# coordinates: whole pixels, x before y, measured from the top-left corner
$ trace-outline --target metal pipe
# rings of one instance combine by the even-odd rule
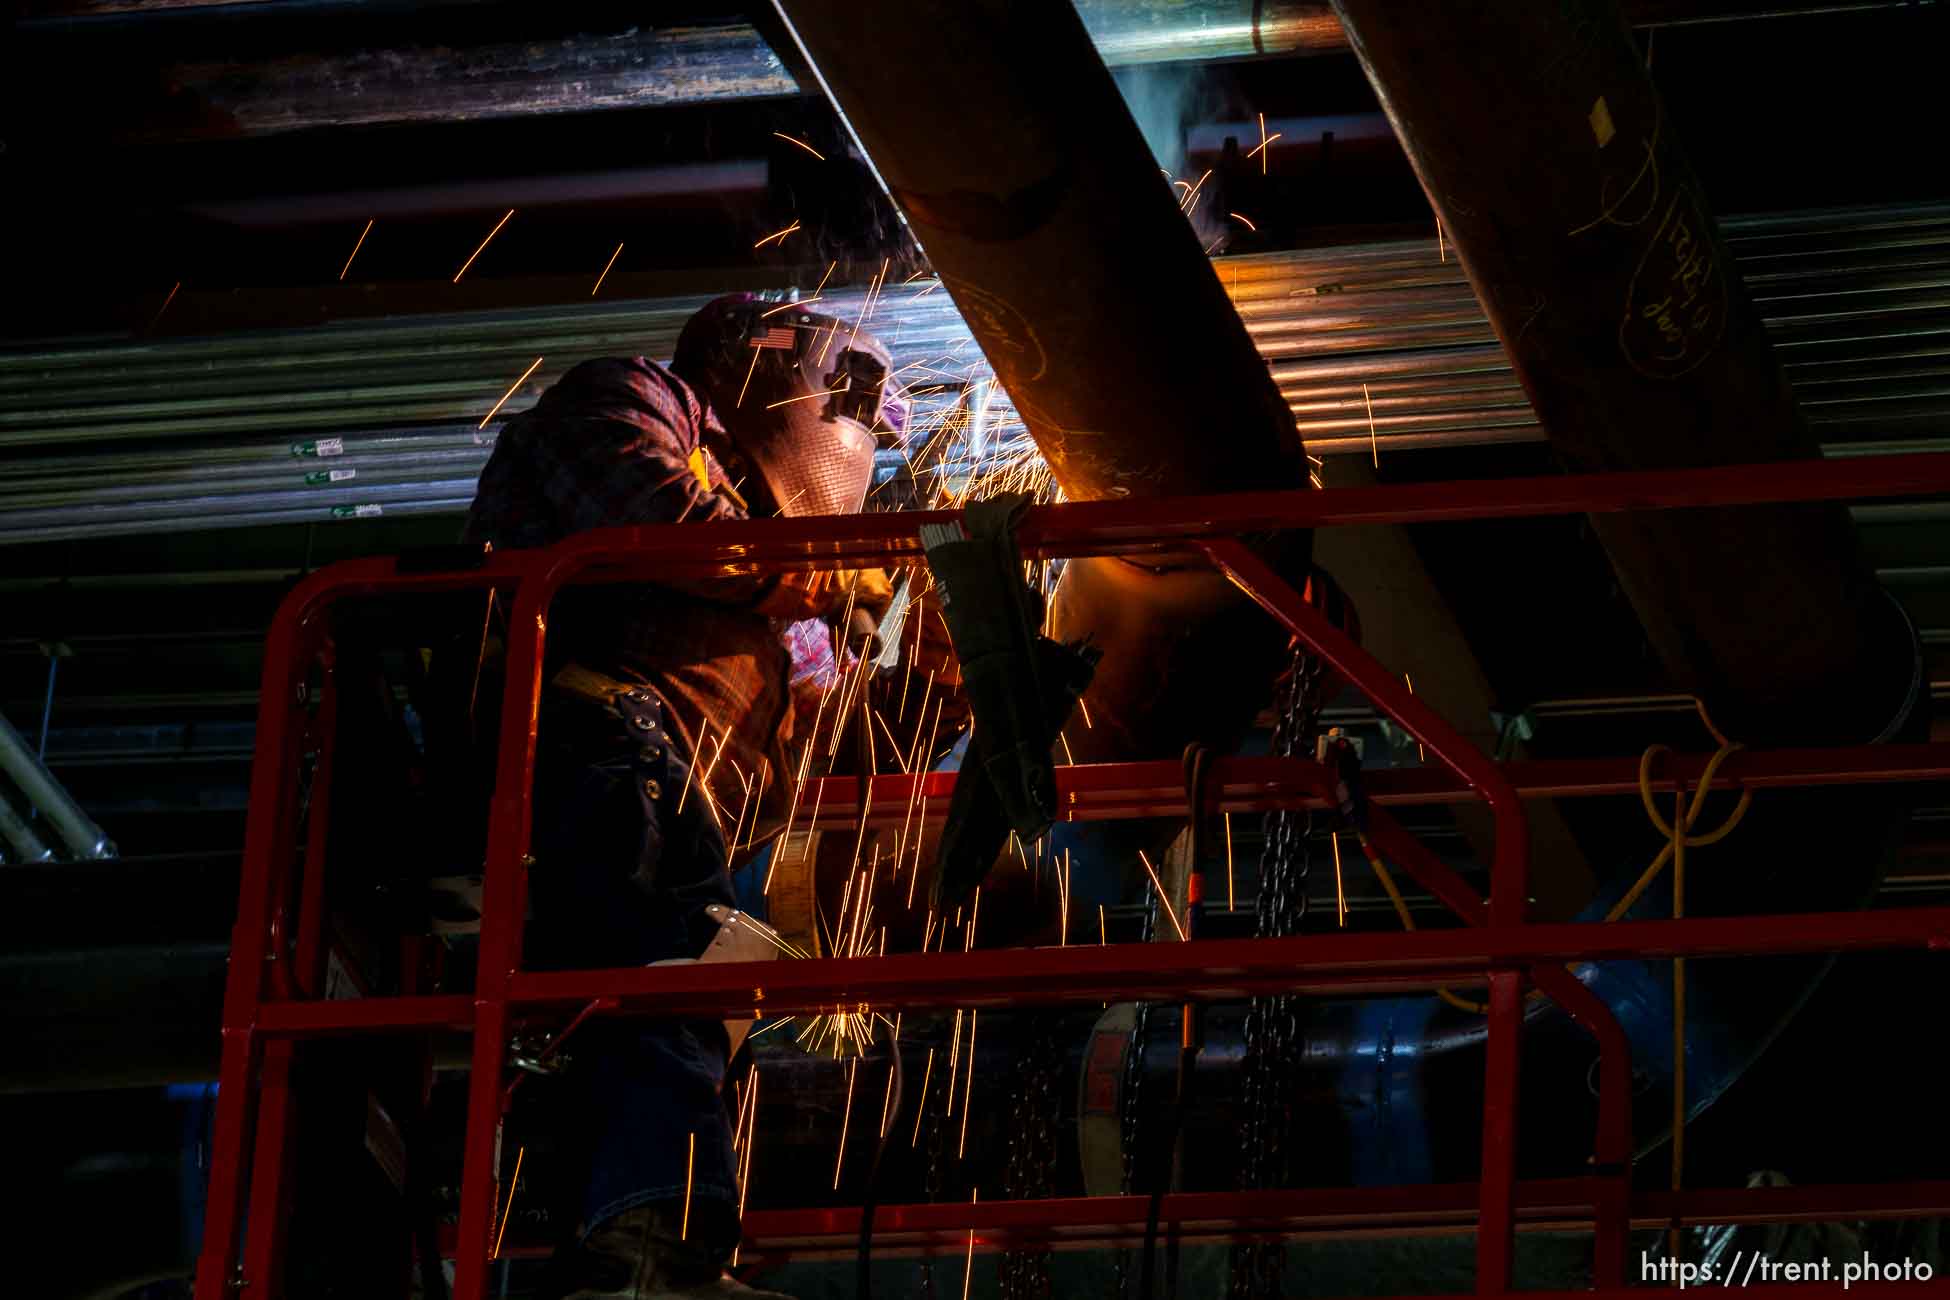
[[[490,119],[792,96],[805,91],[752,24],[731,22],[570,34],[542,31],[535,40],[386,48],[380,36],[351,53],[292,52],[255,61],[208,59],[179,63],[119,90],[122,100],[99,119],[125,123],[128,136],[156,140],[263,134],[337,126]],[[1340,53],[1349,45],[1330,4],[1302,0],[1076,0],[1075,9],[1107,66]],[[229,8],[229,0],[190,4],[67,0],[39,18],[15,24],[26,35],[84,32],[91,25],[130,39],[172,20],[196,22]],[[1634,21],[1648,27],[1896,6],[1898,0],[1634,0],[1625,7]],[[358,5],[305,4],[301,9],[312,18],[356,21],[366,16]],[[260,13],[287,15],[294,5],[253,4]],[[184,102],[201,110],[186,116]]]
[[[207,419],[226,408],[294,416],[329,403],[293,393],[324,386],[353,407],[382,400],[409,416],[417,405],[472,397],[486,413],[510,364],[518,371],[539,352],[567,358],[630,345],[660,355],[695,301],[689,298],[444,318],[420,323],[341,322],[329,328],[180,340],[140,347],[46,347],[0,356],[0,429],[34,430],[36,443],[75,436],[85,422],[97,436],[172,432],[154,419],[178,412]],[[1507,373],[1508,364],[1455,262],[1438,263],[1432,240],[1413,243],[1219,260],[1216,269],[1289,394],[1310,380],[1379,381],[1393,376]],[[1762,310],[1773,332],[1792,335],[1783,350],[1791,370],[1815,379],[1853,367],[1889,366],[1900,344],[1913,353],[1916,329],[1950,330],[1950,230],[1937,225],[1883,232],[1880,247],[1763,251],[1780,239],[1736,239],[1744,278],[1761,286]],[[874,311],[905,365],[968,343],[969,334],[943,295],[925,285],[889,291]],[[1450,331],[1440,350],[1421,347],[1413,331],[1434,326]],[[836,311],[858,311],[865,296],[855,289],[827,296]],[[1853,242],[1838,226],[1823,242]],[[112,359],[114,378],[102,384],[99,370]],[[429,371],[452,382],[428,389]],[[1457,327],[1473,347],[1453,347]],[[1864,268],[1879,262],[1877,279],[1864,279]]]
[[[10,541],[51,536],[44,521],[25,528],[11,510],[67,504],[178,500],[176,512],[152,511],[113,526],[121,532],[178,531],[280,519],[331,520],[330,504],[362,503],[355,492],[319,498],[330,470],[352,471],[359,485],[470,478],[492,446],[477,421],[537,354],[548,357],[528,391],[536,391],[576,358],[622,349],[662,356],[697,299],[683,298],[380,322],[142,344],[60,345],[0,355],[0,441],[14,445],[0,480],[0,533]],[[1433,240],[1220,259],[1215,265],[1315,455],[1540,440],[1542,433],[1455,260],[1440,261]],[[1950,283],[1950,210],[1923,207],[1751,217],[1729,221],[1733,245],[1810,423],[1832,453],[1894,451],[1908,438],[1950,434],[1950,371],[1935,340],[1950,338],[1950,311],[1940,304]],[[932,281],[881,294],[874,319],[904,367],[936,366],[962,384],[986,378],[965,325]],[[1024,437],[1005,394],[996,395],[990,425],[1006,442]],[[264,501],[185,505],[184,498],[227,495],[246,486],[286,493]],[[858,314],[865,295],[852,289],[827,295],[835,311]],[[1441,336],[1427,334],[1428,310],[1404,314],[1418,302],[1440,306]],[[421,495],[460,510],[465,490]],[[248,441],[182,443],[191,435],[248,436]],[[336,458],[315,455],[326,434],[339,437]],[[387,513],[424,508],[386,501]]]
[[[401,187],[381,190],[346,191],[205,202],[187,205],[186,212],[242,227],[317,224],[433,214],[667,198],[679,198],[765,192],[769,182],[769,164],[761,159],[703,162],[669,166]]]
[[[0,769],[55,829],[75,858],[82,859],[114,858],[117,854],[115,845],[87,815],[53,776],[28,743],[4,716],[0,713]]]
[[[14,858],[23,863],[39,863],[53,861],[57,855],[37,834],[12,804],[4,790],[0,790],[0,838],[12,847]]]
[[[1380,112],[1309,117],[1268,119],[1263,123],[1268,158],[1317,153],[1329,143],[1337,151],[1350,148],[1400,157],[1400,148],[1388,119]],[[1223,153],[1229,139],[1242,151],[1259,151],[1261,123],[1257,120],[1201,124],[1188,128],[1185,138],[1185,157],[1201,166],[1212,165]]]

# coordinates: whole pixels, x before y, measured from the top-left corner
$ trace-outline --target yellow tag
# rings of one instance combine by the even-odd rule
[[[688,466],[696,478],[702,490],[710,492],[711,484],[704,449],[700,446],[692,451],[687,461]]]

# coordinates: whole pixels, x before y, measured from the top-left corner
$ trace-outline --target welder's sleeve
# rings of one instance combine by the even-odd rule
[[[568,372],[537,406],[503,432],[502,443],[513,437],[526,441],[533,488],[546,499],[556,532],[563,536],[593,528],[744,519],[746,514],[701,440],[712,419],[688,390],[659,367],[644,361],[605,360],[585,362]],[[835,598],[827,585],[783,580],[775,574],[664,579],[664,585],[709,600],[750,608],[771,616],[796,618],[824,614]]]

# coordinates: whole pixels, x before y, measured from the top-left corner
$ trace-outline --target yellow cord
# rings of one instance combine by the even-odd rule
[[[1617,921],[1633,906],[1675,856],[1677,845],[1696,848],[1711,845],[1723,839],[1740,824],[1752,804],[1752,789],[1744,789],[1735,808],[1722,825],[1710,832],[1695,835],[1690,833],[1696,823],[1714,779],[1725,760],[1742,747],[1736,743],[1726,741],[1708,762],[1689,806],[1681,790],[1675,809],[1675,824],[1681,824],[1688,833],[1681,837],[1675,831],[1675,825],[1667,823],[1657,808],[1651,786],[1651,767],[1657,755],[1672,752],[1664,745],[1650,746],[1642,756],[1639,771],[1639,785],[1642,802],[1652,823],[1668,841],[1653,862],[1626,893],[1607,913],[1605,921]]]
[[[1676,792],[1674,822],[1669,824],[1659,812],[1652,792],[1651,771],[1655,757],[1672,751],[1665,745],[1653,745],[1642,754],[1639,771],[1639,787],[1643,805],[1654,826],[1669,840],[1651,864],[1606,915],[1605,922],[1620,920],[1662,873],[1668,862],[1674,862],[1674,917],[1683,916],[1683,860],[1685,848],[1709,846],[1723,839],[1740,824],[1752,804],[1753,790],[1744,788],[1735,809],[1717,829],[1697,835],[1691,833],[1721,765],[1743,746],[1729,740],[1713,723],[1702,701],[1695,697],[1694,702],[1701,722],[1720,747],[1705,766],[1689,805],[1684,790]],[[1388,868],[1364,834],[1356,832],[1361,848],[1391,901],[1405,930],[1416,929],[1410,912]],[[1675,959],[1675,1052],[1683,1052],[1684,988],[1684,959]],[[1676,1072],[1674,1186],[1676,1191],[1684,1148],[1678,1114],[1683,1108],[1683,1058]],[[1435,991],[1445,1003],[1464,1011],[1487,1015],[1487,1004],[1467,999],[1444,987]],[[1528,998],[1542,997],[1541,990],[1532,989]]]
[[[1369,863],[1390,899],[1405,930],[1412,931],[1416,928],[1410,912],[1390,872],[1364,833],[1357,830],[1357,839]],[[1464,998],[1447,988],[1437,988],[1437,996],[1450,1005],[1464,1011],[1487,1014],[1487,1004]]]
[[[1683,1185],[1684,1155],[1686,1064],[1685,1058],[1686,980],[1685,958],[1677,956],[1673,961],[1673,1078],[1672,1091],[1670,1189],[1677,1194]],[[1684,876],[1687,837],[1677,827],[1690,824],[1683,790],[1675,793],[1675,823],[1670,831],[1673,866],[1673,919],[1683,919],[1685,911]],[[1670,1229],[1669,1255],[1679,1260],[1683,1241],[1681,1229],[1676,1224]]]

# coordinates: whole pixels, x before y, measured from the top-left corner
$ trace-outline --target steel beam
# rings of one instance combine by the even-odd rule
[[[1385,0],[1334,0],[1336,10],[1553,445],[1568,467],[1626,471],[1816,457],[1817,450],[1787,383],[1615,0],[1574,0],[1558,5],[1401,5]],[[1593,525],[1671,678],[1706,698],[1723,730],[1751,743],[1859,743],[1877,739],[1901,715],[1915,652],[1901,617],[1882,596],[1858,550],[1845,511],[1831,505],[1596,519]]]
[[[1140,497],[1306,482],[1304,455],[1289,412],[1121,98],[1076,11],[1067,5],[970,4],[960,0],[778,0],[779,10],[816,74],[902,211],[1070,498]],[[954,86],[951,95],[914,95],[915,85]],[[1222,443],[1201,431],[1224,430]]]

